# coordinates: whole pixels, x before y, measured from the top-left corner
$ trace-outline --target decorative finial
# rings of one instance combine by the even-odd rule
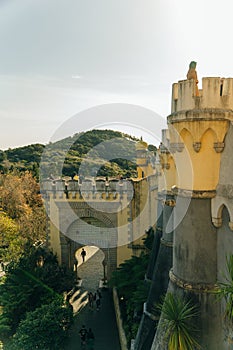
[[[193,61],[191,61],[189,65],[189,69],[187,75],[187,79],[189,80],[194,79],[196,83],[196,87],[195,96],[198,96],[199,95],[198,84],[197,86],[198,82],[198,81],[196,69],[197,62]]]
[[[191,68],[196,69],[197,62],[193,61],[191,61],[189,65],[189,69],[193,69]]]

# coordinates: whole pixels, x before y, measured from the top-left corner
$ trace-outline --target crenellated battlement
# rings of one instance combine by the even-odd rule
[[[128,200],[129,196],[127,193],[121,193],[123,194],[110,192],[106,193],[94,192],[95,193],[89,192],[82,193],[80,192],[50,192],[46,194],[48,195],[48,197],[53,199],[54,200],[65,200],[79,202],[79,201],[92,202],[98,202],[98,203],[102,201],[105,202],[107,201],[112,202],[116,202]]]
[[[71,180],[66,182],[65,180],[60,179],[58,180],[47,180],[41,182],[41,193],[46,196],[51,197],[55,199],[64,199],[80,201],[80,200],[97,201],[102,201],[100,200],[109,201],[117,201],[133,197],[134,192],[133,185],[130,181],[125,180],[113,181],[84,181],[80,184],[79,181]]]
[[[174,83],[172,87],[172,101],[171,114],[182,111],[186,111],[196,109],[198,110],[203,109],[222,109],[233,110],[233,78],[207,77],[202,77],[202,89],[198,89],[198,94],[197,92],[196,83],[194,79],[190,79],[178,81],[178,83]]]

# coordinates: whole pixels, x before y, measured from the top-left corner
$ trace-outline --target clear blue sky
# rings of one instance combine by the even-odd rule
[[[172,83],[185,78],[190,60],[196,60],[199,79],[203,76],[233,77],[232,26],[232,2],[224,0],[217,2],[210,1],[164,0],[25,0],[0,0],[0,116],[1,126],[0,149],[5,149],[37,142],[47,143],[59,127],[75,114],[100,104],[117,103],[135,104],[150,109],[163,117],[170,113],[171,87]],[[132,133],[140,134],[140,128],[143,124],[142,117],[134,121],[138,126],[138,131],[132,129]],[[156,116],[155,123],[151,125],[151,130],[156,129]],[[118,123],[117,116],[110,124]],[[126,131],[131,132],[129,125]]]

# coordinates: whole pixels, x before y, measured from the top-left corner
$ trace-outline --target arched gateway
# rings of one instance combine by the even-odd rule
[[[142,243],[142,239],[145,233],[155,222],[155,212],[154,207],[150,205],[155,199],[157,188],[155,185],[155,177],[149,177],[135,181],[118,181],[118,187],[108,182],[103,188],[99,189],[97,185],[88,186],[84,183],[81,184],[77,181],[71,180],[66,182],[62,180],[54,181],[44,181],[41,186],[42,193],[45,200],[48,217],[48,223],[47,242],[50,249],[57,254],[60,263],[72,268],[76,262],[75,253],[81,246],[92,245],[99,247],[104,253],[105,257],[103,263],[107,278],[109,278],[118,265],[133,255],[138,254],[144,247]],[[144,195],[141,201],[138,198],[143,189]]]
[[[88,245],[101,248],[105,256],[103,262],[103,263],[107,268],[106,274],[108,278],[111,275],[112,271],[116,269],[117,263],[117,237],[116,218],[113,223],[107,216],[96,210],[92,210],[87,207],[85,209],[81,201],[80,205],[76,205],[76,212],[81,216],[71,223],[67,228],[64,234],[60,233],[61,251],[61,263],[72,268],[76,263],[75,253],[80,247]],[[65,210],[63,214],[65,215]]]

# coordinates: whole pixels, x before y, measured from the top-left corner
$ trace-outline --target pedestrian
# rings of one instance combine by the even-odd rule
[[[89,292],[88,294],[88,298],[89,304],[91,309],[93,309],[94,296],[92,292]]]
[[[81,340],[81,346],[85,346],[87,338],[87,334],[88,332],[85,325],[82,325],[82,327],[79,332],[79,333]]]
[[[98,312],[100,308],[100,299],[98,296],[96,299],[96,308]]]
[[[80,255],[82,256],[83,263],[84,261],[85,263],[86,252],[83,247]]]
[[[96,310],[99,311],[101,302],[100,297],[100,293],[99,295],[98,290],[95,294],[95,298],[94,296],[96,304]]]
[[[93,301],[96,301],[96,293],[94,293],[93,296]]]
[[[87,342],[88,350],[94,350],[94,343],[95,337],[93,332],[91,328],[89,328],[87,335]]]
[[[102,295],[99,289],[98,288],[96,292],[98,296],[101,300],[102,296]]]

